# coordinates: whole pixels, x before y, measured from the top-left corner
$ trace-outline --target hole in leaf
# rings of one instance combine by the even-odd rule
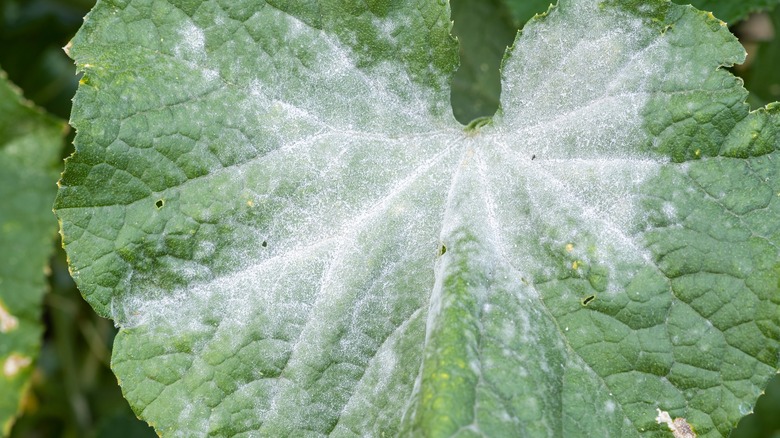
[[[583,306],[587,306],[590,303],[595,299],[595,295],[590,295],[582,299],[581,303]]]
[[[268,245],[267,241],[264,240],[261,244],[261,246],[265,248],[265,247],[269,246]]]
[[[155,202],[155,205],[157,209],[161,209],[164,206],[165,202],[163,199],[160,199]]]
[[[442,245],[440,249],[440,256],[444,255],[446,253],[447,249],[445,245]]]

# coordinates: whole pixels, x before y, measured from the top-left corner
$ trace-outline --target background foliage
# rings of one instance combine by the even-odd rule
[[[13,437],[88,436],[136,437],[154,436],[152,429],[136,419],[123,398],[109,367],[110,351],[115,331],[110,321],[97,317],[81,298],[68,273],[64,255],[60,249],[51,260],[50,291],[45,300],[44,311],[45,334],[40,358],[33,376],[32,389],[24,401],[23,414],[12,431]],[[82,18],[94,4],[93,0],[0,0],[0,64],[11,80],[23,90],[25,96],[54,115],[67,119],[70,112],[70,100],[79,82],[72,63],[62,50],[81,24]],[[462,41],[463,66],[454,79],[452,100],[456,117],[462,122],[493,113],[498,102],[498,65],[505,45],[511,43],[515,31],[539,5],[548,2],[487,0],[452,0],[453,18],[457,21],[453,31]],[[780,30],[780,8],[732,28],[748,48],[751,56],[745,66],[735,68],[735,72],[744,78],[751,93],[750,104],[755,108],[780,98],[780,38],[775,37],[774,29]],[[780,379],[775,378],[756,407],[755,413],[742,421],[734,436],[743,437],[780,437]],[[72,149],[66,148],[62,156],[69,155]]]

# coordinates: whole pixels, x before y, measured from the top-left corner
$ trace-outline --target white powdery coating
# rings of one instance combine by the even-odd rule
[[[195,60],[196,59],[205,59],[205,38],[203,30],[190,21],[185,21],[179,31],[179,36],[181,39],[176,45],[173,52],[179,57]]]
[[[641,20],[615,12],[605,16],[596,2],[567,2],[564,10],[554,9],[541,25],[533,22],[525,28],[521,39],[504,68],[504,76],[524,79],[506,82],[502,98],[503,113],[497,117],[497,129],[489,136],[499,146],[494,150],[484,149],[483,158],[494,169],[501,161],[510,163],[510,177],[491,176],[490,189],[496,193],[518,193],[517,184],[525,184],[523,194],[501,200],[510,204],[495,218],[507,237],[519,235],[535,236],[541,230],[554,230],[555,236],[540,236],[541,241],[529,239],[528,244],[561,249],[586,239],[590,245],[595,243],[595,254],[587,254],[575,246],[574,254],[584,264],[595,260],[609,271],[608,291],[615,292],[631,273],[625,273],[626,265],[639,266],[650,258],[637,238],[637,229],[644,219],[639,203],[639,187],[658,173],[667,160],[652,154],[649,137],[643,128],[642,112],[662,71],[663,60],[670,47],[653,29],[644,28]],[[544,277],[554,272],[542,265],[533,248],[507,248],[519,260],[513,265],[527,275],[541,272]],[[530,215],[517,215],[531,204]],[[621,263],[618,267],[611,260]]]
[[[383,60],[358,68],[358,64],[365,64],[353,50],[332,34],[312,28],[291,16],[267,7],[263,12],[267,16],[269,32],[284,33],[285,46],[277,48],[273,58],[265,52],[258,53],[262,79],[247,84],[252,98],[242,103],[237,117],[246,117],[246,123],[280,123],[279,131],[284,133],[291,121],[294,126],[298,115],[300,120],[334,132],[352,131],[362,134],[380,135],[384,137],[455,128],[451,114],[443,110],[444,116],[433,116],[430,110],[432,106],[441,109],[449,103],[446,94],[415,82],[402,63]],[[378,27],[394,28],[399,18],[386,17],[375,20]],[[279,105],[291,118],[274,116],[268,109]],[[306,47],[307,59],[305,63],[296,57],[301,47]],[[446,78],[442,78],[438,88],[445,88]]]
[[[276,218],[271,229],[246,237],[261,242],[270,233],[279,260],[269,262],[256,254],[241,253],[230,256],[239,268],[232,275],[197,284],[175,292],[142,291],[115,303],[121,324],[128,327],[155,324],[195,328],[191,319],[178,316],[185,301],[206,302],[214,293],[224,297],[225,315],[236,313],[234,320],[244,320],[249,313],[238,297],[246,301],[257,300],[254,289],[267,286],[251,286],[251,279],[264,275],[274,278],[282,265],[298,253],[309,253],[334,242],[333,237],[352,234],[366,225],[364,221],[381,213],[414,183],[427,176],[448,154],[450,138],[461,135],[454,125],[443,131],[441,118],[432,116],[428,108],[435,92],[413,82],[403,66],[382,62],[368,69],[358,69],[357,56],[336,38],[274,8],[264,8],[269,25],[278,26],[287,44],[276,54],[282,64],[299,62],[292,49],[309,45],[317,70],[308,70],[306,80],[298,84],[290,84],[290,73],[275,67],[263,73],[273,76],[247,80],[247,84],[236,84],[235,93],[246,98],[233,116],[234,126],[261,124],[284,141],[279,149],[260,159],[210,172],[209,179],[227,179],[227,184],[244,188],[251,195],[250,202],[259,205],[266,201],[277,202]],[[203,60],[196,67],[207,79],[213,76],[202,29],[187,21],[182,25],[174,52],[179,58]],[[276,199],[273,192],[291,181],[300,187],[318,195],[303,199]],[[185,278],[198,278],[200,273],[182,264],[180,275]],[[202,242],[197,254],[214,252],[214,242]],[[258,175],[268,178],[261,187],[247,183]],[[385,181],[377,177],[377,171],[384,171]],[[420,133],[409,132],[408,127],[417,127]],[[382,24],[385,31],[396,25]],[[347,178],[342,175],[347,168],[351,173]],[[368,145],[377,152],[364,151]],[[404,209],[402,202],[394,208]]]
[[[453,298],[443,285],[446,276],[457,275],[467,284],[481,309],[479,332],[511,348],[497,349],[500,356],[485,354],[480,363],[471,361],[468,368],[481,379],[490,379],[492,369],[519,369],[514,388],[502,388],[504,398],[528,398],[539,403],[539,415],[555,407],[557,400],[526,388],[542,388],[563,371],[556,364],[565,363],[568,369],[577,366],[589,376],[600,397],[608,394],[599,379],[582,359],[567,348],[541,305],[534,281],[555,280],[565,268],[575,277],[578,266],[598,266],[606,276],[606,293],[619,294],[635,272],[651,258],[638,234],[644,220],[641,187],[655,176],[668,160],[652,154],[649,137],[643,128],[642,112],[662,71],[657,61],[668,48],[665,42],[632,17],[600,17],[597,3],[584,1],[567,4],[566,14],[579,20],[562,23],[562,10],[554,10],[543,25],[533,25],[524,33],[504,70],[506,78],[518,78],[506,83],[501,116],[463,143],[463,155],[454,175],[440,239],[448,249],[439,266],[427,320],[426,344],[435,349],[438,322],[451,307],[456,312],[465,304]],[[547,251],[568,254],[575,259],[560,267]],[[612,416],[623,415],[612,400],[603,400],[606,412]],[[492,311],[500,302],[505,315]],[[425,383],[418,377],[416,392]],[[505,299],[506,294],[514,295],[514,301]],[[464,275],[463,265],[471,270]]]
[[[244,188],[252,199],[235,200],[237,204],[270,205],[274,218],[268,229],[247,232],[249,241],[270,242],[268,249],[222,254],[236,267],[235,271],[174,291],[142,290],[116,303],[119,320],[124,327],[142,326],[198,334],[216,330],[209,321],[217,320],[216,339],[228,342],[228,351],[240,348],[242,329],[261,326],[262,337],[305,340],[291,345],[290,367],[299,373],[318,359],[318,348],[331,341],[333,303],[345,302],[347,310],[360,307],[365,293],[394,294],[396,283],[377,280],[362,289],[348,276],[353,270],[369,279],[372,273],[358,252],[372,250],[371,233],[383,236],[391,231],[403,235],[396,244],[409,249],[410,257],[386,260],[378,275],[407,270],[407,263],[428,262],[433,270],[437,240],[447,241],[468,225],[481,240],[472,264],[493,273],[492,287],[479,289],[485,315],[494,314],[493,295],[503,291],[516,294],[517,304],[540,299],[534,285],[518,285],[518,279],[552,272],[539,255],[539,247],[561,248],[585,235],[596,242],[595,254],[575,253],[586,263],[590,256],[608,267],[608,291],[616,293],[626,274],[616,262],[639,264],[648,258],[632,233],[641,219],[637,189],[658,172],[663,162],[641,149],[647,142],[640,113],[649,98],[645,87],[659,71],[653,60],[666,49],[660,40],[643,46],[644,31],[637,19],[599,17],[595,2],[583,1],[570,5],[582,23],[564,31],[554,10],[545,26],[531,25],[505,67],[505,77],[524,78],[506,82],[502,116],[472,138],[445,126],[450,120],[430,115],[430,103],[440,95],[414,83],[404,69],[387,61],[360,71],[354,54],[336,39],[269,7],[262,10],[289,25],[289,43],[313,44],[317,70],[308,70],[308,82],[284,86],[286,70],[237,86],[236,93],[246,93],[233,122],[236,127],[262,123],[269,136],[282,144],[263,158],[225,169],[227,186]],[[341,353],[369,362],[364,367],[376,392],[391,382],[399,362],[391,343],[378,347],[370,358],[360,351],[364,334],[385,321],[377,319],[345,325],[352,338],[334,337]],[[305,406],[311,396],[292,378],[274,382],[274,394],[267,406],[257,406],[258,413],[273,420],[284,417],[303,422],[313,406]],[[547,317],[536,307],[529,306],[510,323],[495,317],[502,338],[536,346],[545,333],[537,322]],[[190,23],[183,28],[176,54],[190,60],[200,60],[204,78],[212,78],[202,31]],[[443,307],[441,275],[436,280],[428,317],[428,337]],[[522,378],[539,370],[550,373],[556,364],[542,351],[533,366],[518,368]],[[448,186],[453,187],[443,223],[444,196],[430,204],[409,194],[421,190],[444,195]],[[342,402],[343,412],[354,412],[378,394],[362,394]],[[214,254],[216,244],[204,241],[197,254]],[[195,268],[182,266],[182,276],[203,277]],[[202,414],[195,410],[181,412],[185,423]],[[475,374],[492,364],[470,363]],[[295,186],[293,194],[276,195],[282,187]],[[383,25],[384,33],[391,39],[396,28]],[[556,352],[566,349],[560,339],[551,347]],[[548,229],[557,231],[557,236],[539,236]],[[292,401],[299,402],[299,412],[290,412]],[[610,414],[616,407],[610,400],[605,406]],[[518,353],[518,364],[530,359]],[[222,223],[234,227],[232,218]]]
[[[120,301],[122,327],[149,326],[166,326],[185,332],[195,333],[213,328],[203,323],[204,316],[216,317],[231,328],[239,330],[261,318],[277,322],[282,315],[285,319],[291,318],[289,310],[306,311],[297,303],[283,315],[277,313],[279,308],[285,308],[286,288],[290,288],[292,279],[278,276],[277,273],[294,271],[299,274],[295,280],[299,288],[303,285],[317,284],[322,268],[309,258],[318,252],[318,248],[308,247],[305,252],[292,251],[284,256],[267,260],[263,263],[240,270],[231,275],[221,276],[209,282],[195,283],[171,293],[164,294],[151,290],[143,291]],[[264,279],[276,279],[270,283]],[[270,325],[267,330],[272,331],[274,327]]]

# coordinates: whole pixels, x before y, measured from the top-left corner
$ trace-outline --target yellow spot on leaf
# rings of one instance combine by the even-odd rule
[[[31,358],[14,353],[9,356],[5,361],[3,365],[3,372],[6,377],[12,378],[17,374],[24,368],[30,365],[32,362]]]
[[[572,252],[574,248],[574,246],[572,243],[568,243],[565,248],[567,252]]]
[[[571,266],[573,270],[577,270],[579,266],[579,261],[574,261]]]
[[[12,331],[18,327],[18,319],[12,315],[10,313],[3,303],[0,300],[0,333],[6,333]]]
[[[254,203],[252,200],[247,200],[246,205],[251,208],[252,206],[253,208],[255,204]]]
[[[701,151],[700,149],[696,149],[695,152],[695,156],[698,157],[701,155]]]

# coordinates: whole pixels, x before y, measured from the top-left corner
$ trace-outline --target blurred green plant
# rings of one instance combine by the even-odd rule
[[[7,433],[16,415],[21,399],[26,392],[39,349],[41,332],[40,309],[45,288],[44,277],[56,225],[48,211],[48,206],[53,202],[59,157],[66,123],[45,114],[23,99],[19,91],[6,80],[4,72],[0,71],[0,198],[3,202],[0,211],[0,247],[5,249],[0,267],[0,433]]]

